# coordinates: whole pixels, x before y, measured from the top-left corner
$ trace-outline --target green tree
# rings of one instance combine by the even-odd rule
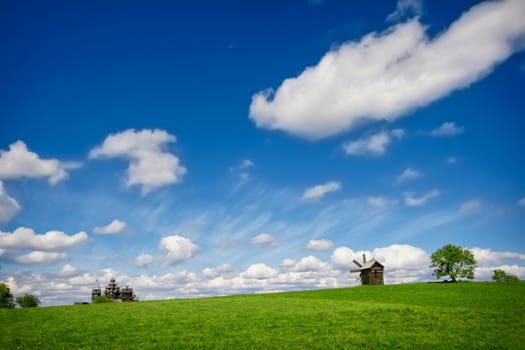
[[[7,284],[3,282],[0,282],[0,308],[13,308],[16,306],[15,305],[13,301],[13,297]]]
[[[519,277],[514,275],[508,274],[503,270],[499,269],[495,269],[497,270],[493,270],[493,273],[492,280],[498,282],[517,282],[519,281]]]
[[[430,267],[434,269],[434,274],[438,280],[439,279],[445,276],[449,276],[454,283],[458,278],[463,278],[474,279],[474,270],[477,264],[473,254],[469,249],[454,245],[448,244],[438,250],[431,255],[431,263]]]
[[[16,298],[16,302],[20,307],[25,308],[36,307],[40,304],[40,300],[36,296],[29,294],[25,294],[24,296]]]

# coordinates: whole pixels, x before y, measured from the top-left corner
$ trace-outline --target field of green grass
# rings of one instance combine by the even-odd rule
[[[0,309],[0,349],[241,349],[302,349],[306,348],[325,349],[427,349],[523,349],[525,345],[525,282],[513,283],[428,283],[405,285],[367,286],[344,289],[194,299],[49,307],[30,309]]]

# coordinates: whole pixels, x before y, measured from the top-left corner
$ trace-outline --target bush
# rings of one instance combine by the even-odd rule
[[[110,298],[108,298],[104,296],[97,296],[93,299],[93,303],[95,304],[102,303],[111,303],[114,301]]]
[[[40,304],[40,300],[36,296],[29,294],[25,294],[24,296],[16,298],[16,302],[20,307],[25,308],[36,307]]]
[[[493,269],[493,273],[492,280],[498,282],[517,282],[520,280],[518,276],[507,274],[504,270],[498,269],[494,270]]]

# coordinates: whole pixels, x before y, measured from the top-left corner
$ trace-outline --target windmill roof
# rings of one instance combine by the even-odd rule
[[[358,272],[372,268],[374,265],[378,265],[382,267],[385,267],[373,258],[372,259],[363,264],[358,268],[351,270],[351,272]]]

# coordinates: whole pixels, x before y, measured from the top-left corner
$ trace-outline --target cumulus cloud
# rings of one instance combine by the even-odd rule
[[[419,178],[423,176],[423,174],[421,171],[408,167],[410,168],[405,169],[396,179],[398,183],[401,183],[410,180]]]
[[[65,264],[62,268],[59,274],[63,276],[72,276],[78,273],[78,269],[73,266],[69,264]]]
[[[209,277],[215,278],[215,277],[228,275],[230,273],[234,270],[234,268],[231,264],[227,263],[226,263],[219,266],[212,268],[205,268],[203,271],[203,275],[206,277],[211,278]]]
[[[310,251],[325,251],[331,249],[333,246],[333,242],[330,240],[323,239],[317,240],[311,239],[306,246],[306,249]]]
[[[0,180],[12,179],[24,177],[33,178],[48,178],[49,183],[54,184],[68,177],[68,175],[63,164],[58,159],[41,159],[36,153],[29,151],[26,145],[23,141],[19,140],[9,146],[9,151],[0,150]]]
[[[170,265],[178,263],[191,259],[199,247],[195,244],[188,238],[176,235],[166,236],[161,239],[159,247],[163,250],[167,252],[166,261],[167,264]]]
[[[395,129],[389,132],[383,131],[377,133],[367,137],[352,141],[345,142],[342,147],[344,152],[349,155],[353,155],[357,156],[364,155],[371,155],[378,156],[382,155],[386,152],[386,148],[390,145],[393,139],[401,139],[404,135],[404,131],[401,129]]]
[[[127,186],[140,185],[142,190],[142,194],[146,194],[157,188],[175,183],[180,182],[186,172],[186,168],[181,165],[179,158],[172,154],[164,150],[167,144],[176,141],[175,137],[163,130],[155,129],[156,130],[146,129],[137,132],[133,129],[129,129],[122,132],[107,136],[102,145],[96,147],[90,151],[89,157],[93,159],[100,158],[112,158],[119,157],[129,159],[130,161],[127,171]]]
[[[454,136],[463,133],[464,129],[463,127],[460,127],[455,124],[455,122],[445,122],[439,127],[434,129],[429,133],[433,136],[437,137],[450,136]]]
[[[134,265],[138,267],[144,267],[152,263],[153,261],[153,256],[149,254],[142,254],[138,256],[137,257],[134,261]]]
[[[248,269],[241,275],[245,278],[252,279],[265,279],[273,277],[277,275],[277,270],[274,269],[262,263],[257,263],[259,264],[254,264],[248,267]]]
[[[284,80],[276,90],[269,89],[253,94],[249,115],[258,127],[282,131],[312,139],[318,139],[353,129],[367,120],[394,120],[414,110],[446,96],[456,90],[467,87],[490,73],[496,66],[522,47],[521,42],[525,36],[525,4],[522,0],[487,1],[473,7],[433,39],[427,36],[425,26],[415,19],[393,26],[382,33],[370,33],[357,42],[348,42],[325,54],[317,65],[307,68],[298,76]]]
[[[116,219],[109,224],[105,226],[101,227],[94,227],[93,232],[100,234],[117,234],[122,232],[126,226],[126,223]]]
[[[34,251],[27,254],[19,256],[14,260],[20,264],[51,264],[66,258],[66,254],[64,253],[52,252]]]
[[[251,238],[251,240],[250,240],[252,244],[267,244],[269,245],[277,243],[278,240],[273,236],[267,233],[262,233],[258,235]]]
[[[396,22],[408,17],[416,17],[421,16],[423,8],[422,4],[422,0],[398,0],[396,7],[396,10],[392,13],[388,15],[386,21],[389,22]]]
[[[480,265],[494,264],[495,263],[499,264],[506,260],[518,260],[525,261],[525,254],[507,251],[494,251],[487,248],[486,249],[475,247],[471,249],[477,261]]]
[[[12,233],[0,231],[0,248],[8,250],[27,249],[50,252],[51,251],[60,251],[70,247],[79,245],[85,242],[88,238],[87,234],[82,231],[70,236],[60,231],[49,231],[44,234],[36,234],[31,228],[19,227]]]
[[[414,196],[414,194],[410,192],[405,192],[403,193],[405,205],[408,206],[412,207],[417,206],[421,206],[425,205],[428,200],[438,197],[441,193],[436,189],[434,189],[430,191],[419,197]]]
[[[331,181],[324,184],[314,186],[306,189],[303,194],[302,199],[313,200],[317,200],[321,198],[328,193],[333,192],[339,191],[342,187],[340,182]]]
[[[351,249],[347,247],[340,247],[336,248],[331,256],[331,260],[333,264],[337,267],[341,267],[346,268],[353,266],[353,259],[357,256],[355,252]]]
[[[330,269],[330,265],[313,256],[308,256],[301,259],[292,266],[291,266],[290,270],[294,272],[298,272],[319,271],[325,271]]]
[[[13,198],[8,195],[4,188],[3,182],[0,179],[0,222],[4,223],[9,221],[19,212],[21,208],[18,202]]]

